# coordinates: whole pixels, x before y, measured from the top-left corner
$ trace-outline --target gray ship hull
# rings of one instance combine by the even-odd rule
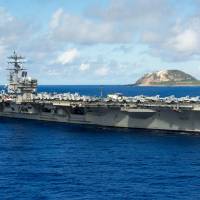
[[[119,107],[83,107],[74,109],[73,107],[65,106],[60,106],[33,104],[17,105],[19,104],[14,103],[7,105],[2,103],[0,107],[0,116],[3,117],[21,118],[28,119],[50,121],[69,123],[82,124],[88,124],[93,125],[114,127],[127,128],[154,129],[160,130],[177,131],[200,132],[200,111],[196,110],[185,110],[179,111],[168,108],[156,109],[138,108],[130,109],[126,110]]]

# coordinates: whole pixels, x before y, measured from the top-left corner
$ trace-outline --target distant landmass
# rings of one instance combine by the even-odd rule
[[[146,74],[135,82],[136,83],[132,85],[143,86],[189,86],[200,85],[200,81],[191,75],[179,70],[162,70],[160,71],[154,72]]]

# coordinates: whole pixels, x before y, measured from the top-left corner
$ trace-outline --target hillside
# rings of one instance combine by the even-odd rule
[[[156,72],[146,74],[138,80],[136,81],[134,85],[143,86],[171,86],[175,85],[184,86],[200,85],[200,81],[195,78],[192,76],[182,71],[178,70],[164,70]]]

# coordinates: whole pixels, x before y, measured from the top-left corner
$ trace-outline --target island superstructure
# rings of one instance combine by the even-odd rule
[[[114,94],[110,94],[105,97],[95,97],[80,95],[77,93],[57,93],[37,92],[37,80],[28,76],[28,72],[23,66],[23,57],[19,56],[14,52],[12,56],[9,57],[9,80],[5,91],[2,91],[0,95],[0,116],[5,117],[30,119],[61,122],[68,123],[86,124],[91,125],[116,127],[133,128],[153,129],[175,131],[183,131],[200,132],[200,97],[189,97],[189,96],[178,98],[174,96],[160,98],[159,95],[150,97],[144,96],[137,96],[129,97],[118,93]]]

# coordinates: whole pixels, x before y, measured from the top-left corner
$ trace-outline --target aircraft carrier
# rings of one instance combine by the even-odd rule
[[[9,80],[5,90],[2,90],[0,96],[0,116],[2,117],[21,118],[39,120],[52,121],[68,123],[86,124],[102,126],[117,127],[151,129],[175,131],[200,132],[200,97],[189,97],[189,96],[178,98],[174,96],[160,98],[159,95],[150,97],[146,96],[132,96],[134,97],[124,96],[119,93],[106,95],[108,97],[100,97],[82,96],[77,93],[61,93],[63,94],[55,93],[37,92],[37,80],[29,77],[27,71],[23,66],[23,57],[18,55],[14,52],[12,56],[9,57],[9,65],[8,69],[9,73]]]

